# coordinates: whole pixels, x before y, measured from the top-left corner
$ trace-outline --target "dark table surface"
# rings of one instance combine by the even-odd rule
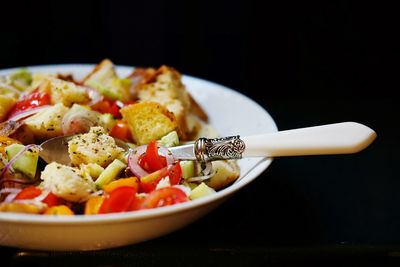
[[[372,145],[360,153],[351,155],[277,158],[265,172],[212,213],[185,228],[164,237],[136,245],[95,252],[68,252],[30,251],[14,248],[0,247],[0,266],[147,266],[174,265],[200,266],[221,264],[239,266],[309,265],[330,266],[367,266],[400,265],[400,174],[397,168],[400,135],[398,99],[395,92],[399,87],[389,83],[390,76],[395,77],[393,69],[387,68],[392,60],[393,32],[389,31],[392,8],[379,4],[357,3],[353,1],[317,2],[305,1],[272,1],[266,7],[253,1],[186,1],[182,4],[171,1],[96,1],[95,5],[88,1],[79,1],[79,9],[72,1],[60,0],[42,4],[34,0],[21,6],[19,1],[3,2],[1,19],[0,68],[45,64],[98,62],[107,56],[120,65],[148,66],[171,65],[184,73],[214,81],[235,89],[255,100],[271,114],[280,130],[346,121],[360,122],[376,130],[378,137]]]

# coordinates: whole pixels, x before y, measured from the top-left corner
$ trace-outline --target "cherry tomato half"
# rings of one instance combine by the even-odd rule
[[[159,155],[158,152],[157,142],[155,141],[151,141],[147,146],[146,152],[141,160],[141,162],[146,170],[150,172],[153,172],[161,169],[167,165],[165,157]]]
[[[182,175],[182,170],[180,165],[179,162],[176,162],[169,167],[169,174],[170,184],[173,185],[177,185],[181,181]]]
[[[118,120],[114,126],[112,128],[109,134],[113,137],[117,138],[124,141],[128,141],[128,143],[132,139],[130,130],[127,122],[122,120]]]
[[[50,207],[56,206],[61,204],[60,198],[59,198],[54,194],[51,192],[42,200],[42,202],[47,204],[49,208]]]
[[[129,211],[131,206],[132,206],[136,199],[136,194],[137,190],[133,187],[123,186],[124,187],[119,187],[112,191],[104,200],[99,210],[99,214],[100,214]]]
[[[168,175],[168,171],[167,167],[166,167],[142,177],[140,179],[139,188],[139,192],[143,192],[148,193],[152,192],[154,190],[161,179]]]
[[[142,204],[142,208],[145,209],[155,208],[160,207],[172,205],[179,203],[182,203],[188,201],[188,197],[186,195],[181,189],[173,187],[166,187],[154,191],[149,194],[145,199]]]
[[[23,98],[18,101],[8,115],[10,117],[22,111],[50,104],[50,96],[49,94],[44,92],[39,92],[37,88],[29,94],[24,96]]]
[[[28,186],[18,193],[14,199],[15,200],[19,200],[32,199],[38,196],[42,193],[42,190],[34,186]]]
[[[109,113],[113,115],[114,117],[119,118],[121,117],[121,115],[119,111],[120,107],[116,104],[116,101],[106,98],[103,99],[92,106],[91,105],[92,110],[97,111],[104,114],[105,113]]]
[[[108,113],[112,114],[115,118],[121,118],[121,115],[119,111],[121,108],[127,105],[134,103],[135,102],[131,101],[122,102],[118,100],[114,100],[107,98],[102,98],[104,99],[91,106],[92,110],[94,110],[104,114],[104,113]]]
[[[153,191],[157,186],[160,180],[168,175],[169,176],[170,184],[173,185],[179,184],[180,181],[182,176],[182,170],[179,163],[178,164],[177,162],[168,167],[165,167],[146,176],[144,176],[140,178],[139,190],[141,192],[149,193]]]
[[[42,194],[42,190],[34,186],[30,186],[25,188],[17,194],[14,200],[21,200],[32,199]],[[46,204],[50,207],[56,206],[61,204],[61,199],[51,192],[49,192],[47,196],[41,201]]]

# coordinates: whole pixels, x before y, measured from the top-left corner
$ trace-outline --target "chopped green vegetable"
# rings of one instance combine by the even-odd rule
[[[108,113],[104,113],[99,116],[99,121],[101,126],[108,132],[110,132],[114,125],[115,125],[116,121],[113,116],[112,114]]]
[[[12,165],[12,166],[15,170],[20,172],[32,179],[35,177],[36,173],[39,154],[37,150],[27,150],[20,156],[16,160]],[[13,159],[21,150],[25,149],[25,146],[20,144],[11,144],[5,148],[5,151],[7,155],[9,161]]]
[[[26,69],[25,68],[18,70],[19,71],[13,73],[9,76],[13,86],[17,87],[20,90],[25,90],[32,82],[32,76],[30,72]]]
[[[195,172],[195,168],[194,163],[193,161],[180,161],[180,165],[182,170],[182,178],[187,179],[194,176]]]
[[[202,181],[202,183],[192,190],[189,197],[192,199],[195,199],[203,197],[214,194],[217,192],[212,188],[208,186],[204,183]]]
[[[160,139],[160,144],[163,146],[167,147],[171,147],[179,145],[179,139],[178,135],[176,131],[173,131],[164,136]]]
[[[96,180],[95,183],[99,188],[101,188],[105,185],[109,183],[114,179],[117,178],[117,177],[122,170],[128,166],[121,161],[117,159],[115,159],[112,163],[105,168],[105,169]]]

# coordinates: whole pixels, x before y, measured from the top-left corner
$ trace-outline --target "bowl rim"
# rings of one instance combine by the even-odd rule
[[[65,225],[90,224],[102,224],[106,222],[115,222],[138,221],[165,216],[175,213],[179,213],[215,202],[223,199],[231,195],[251,182],[258,177],[261,173],[265,171],[272,162],[274,158],[261,158],[247,173],[239,177],[238,181],[219,191],[215,194],[198,199],[170,206],[153,209],[118,213],[95,215],[53,216],[46,216],[35,214],[31,214],[0,212],[0,222],[10,222],[22,224]],[[272,132],[278,131],[275,121],[269,113],[258,103],[249,97],[241,93],[223,85],[200,78],[195,77],[190,75],[182,74],[183,83],[185,84],[185,80],[190,82],[190,80],[202,83],[208,84],[219,89],[230,93],[249,102],[262,112],[269,119]],[[59,64],[37,65],[0,69],[0,75],[8,74],[23,68],[33,71],[40,71],[41,69],[54,68],[56,73],[58,69],[71,69],[72,74],[76,68],[76,72],[81,72],[92,69],[96,64],[76,63],[72,64]],[[115,65],[117,71],[131,71],[136,67],[125,65]]]

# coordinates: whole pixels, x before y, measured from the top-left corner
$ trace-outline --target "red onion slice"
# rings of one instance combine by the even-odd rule
[[[38,196],[32,199],[35,201],[41,202],[49,195],[50,191],[48,190],[43,190],[41,194]]]
[[[30,110],[25,110],[17,113],[11,116],[8,120],[17,121],[29,117],[27,116],[31,116],[43,110],[47,109],[51,107],[51,105],[45,105],[41,106],[29,109]]]
[[[0,176],[0,179],[2,179],[7,171],[11,168],[12,164],[25,152],[30,149],[35,148],[33,149],[38,149],[40,151],[42,149],[39,145],[33,144],[31,144],[26,146],[11,159],[4,168]]]
[[[23,189],[15,188],[7,187],[5,188],[4,188],[0,190],[0,194],[9,193],[17,193],[21,191]]]
[[[128,166],[132,173],[136,176],[140,178],[141,177],[149,175],[149,173],[144,170],[139,164],[138,162],[141,155],[144,154],[147,148],[147,145],[143,145],[130,150],[128,158]]]
[[[212,169],[212,165],[209,161],[209,163],[207,163],[205,167],[200,173],[201,175],[193,177],[186,179],[189,182],[202,182],[202,181],[210,179],[211,177],[215,175],[215,171],[213,167]]]
[[[0,180],[0,184],[9,183],[17,184],[22,185],[26,185],[35,183],[35,181],[33,181],[25,179],[16,178],[4,177],[4,178]]]
[[[90,106],[94,105],[99,102],[103,100],[104,98],[104,97],[101,93],[94,89],[90,87],[86,86],[82,86],[86,91],[90,99],[90,102],[87,104]]]
[[[2,188],[4,189],[0,190],[0,194],[6,194],[8,193],[7,197],[4,200],[4,202],[11,202],[17,195],[23,189],[17,188]]]
[[[210,174],[206,175],[193,177],[186,179],[188,182],[202,182],[202,181],[210,179],[215,173],[214,169]]]
[[[23,124],[23,122],[11,120],[7,120],[7,121],[0,123],[0,136],[6,136],[6,137],[12,134],[18,130]]]
[[[61,124],[62,131],[64,135],[72,135],[82,133],[87,133],[91,127],[99,124],[99,119],[97,113],[91,110],[88,110],[82,107],[73,106],[63,117]]]

